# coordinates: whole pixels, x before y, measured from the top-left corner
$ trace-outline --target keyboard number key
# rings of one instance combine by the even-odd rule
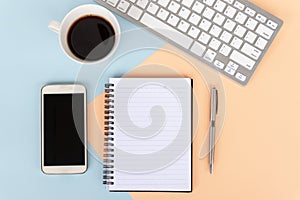
[[[209,6],[212,6],[215,1],[216,0],[203,0],[203,4],[204,3]]]
[[[242,12],[238,12],[238,13],[235,18],[235,21],[241,24],[244,24],[247,18],[247,15],[243,14]]]
[[[255,29],[258,23],[257,21],[251,18],[249,18],[246,23],[245,25],[248,29],[253,30]]]
[[[222,13],[226,6],[226,3],[223,2],[219,0],[215,3],[214,8],[214,9]]]
[[[224,14],[230,18],[233,18],[236,12],[236,9],[230,6],[228,6],[225,11]]]

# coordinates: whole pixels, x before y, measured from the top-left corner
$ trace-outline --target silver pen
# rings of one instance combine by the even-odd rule
[[[218,92],[216,88],[214,86],[211,90],[210,107],[210,120],[209,139],[209,148],[210,152],[209,156],[210,174],[214,173],[213,172],[214,159],[215,141],[215,131],[216,117],[218,110]]]

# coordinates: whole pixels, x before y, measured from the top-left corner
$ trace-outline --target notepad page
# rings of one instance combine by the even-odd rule
[[[114,84],[113,98],[114,100],[114,122],[113,126],[114,130],[114,184],[109,186],[109,191],[191,191],[192,184],[191,157],[192,113],[192,106],[191,79],[181,78],[111,78],[109,82]]]

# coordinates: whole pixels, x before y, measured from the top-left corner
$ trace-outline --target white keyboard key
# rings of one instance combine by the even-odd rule
[[[231,61],[226,65],[229,67],[235,70],[237,70],[239,66],[239,65]]]
[[[244,24],[247,18],[247,15],[243,14],[242,12],[238,12],[238,13],[235,18],[235,21],[241,24]]]
[[[258,36],[254,33],[250,31],[249,30],[244,39],[251,44],[254,42],[257,37]]]
[[[238,8],[240,10],[244,10],[245,6],[245,5],[237,1],[234,3],[234,7]]]
[[[189,35],[193,38],[197,38],[200,32],[201,31],[197,28],[193,26],[194,27],[191,27],[188,33],[188,35]]]
[[[176,16],[172,14],[171,14],[167,22],[171,25],[175,27],[176,27],[180,19]]]
[[[139,8],[135,6],[131,6],[131,7],[128,12],[128,15],[133,18],[137,20],[139,20],[139,19],[141,16],[143,11]]]
[[[225,17],[219,13],[217,13],[214,18],[213,21],[215,23],[219,25],[220,27],[222,25],[225,20]]]
[[[209,6],[212,6],[215,1],[216,0],[203,0],[203,4],[204,3]]]
[[[246,76],[239,72],[234,76],[237,78],[237,79],[243,82],[246,80]]]
[[[192,13],[189,19],[188,20],[189,22],[195,25],[198,25],[200,21],[201,17],[195,13]]]
[[[159,8],[160,7],[155,4],[151,2],[148,7],[147,10],[148,12],[154,15],[155,15]]]
[[[203,20],[201,21],[199,27],[205,31],[208,31],[212,24],[211,22],[205,19],[201,19]]]
[[[208,7],[206,7],[203,13],[203,17],[207,18],[207,19],[211,20],[213,16],[215,13],[216,12]]]
[[[194,11],[198,13],[199,15],[201,13],[205,6],[201,3],[198,1],[196,1],[192,9]]]
[[[246,23],[245,25],[248,29],[253,30],[255,29],[258,23],[257,21],[251,18],[249,18]]]
[[[230,59],[242,66],[249,70],[252,70],[253,66],[254,68],[255,62],[256,61],[254,61],[248,57],[242,54],[235,50],[234,50],[230,56]]]
[[[219,51],[221,54],[227,57],[231,51],[233,49],[225,44],[223,44]]]
[[[169,5],[168,10],[169,10],[174,13],[177,13],[180,7],[180,4],[179,4],[174,1],[172,1]]]
[[[184,7],[182,7],[179,12],[179,16],[183,18],[183,19],[187,19],[189,16],[191,12],[190,10]]]
[[[211,37],[210,35],[204,32],[202,32],[199,37],[198,40],[204,44],[208,44],[209,41]]]
[[[248,7],[247,7],[245,11],[245,13],[251,16],[252,17],[254,17],[256,13],[254,10]]]
[[[216,56],[218,54],[210,49],[209,48],[203,58],[207,61],[209,62],[213,62],[213,61]]]
[[[227,43],[231,40],[232,36],[232,34],[226,31],[223,31],[222,36],[221,34],[220,38],[223,42]]]
[[[274,31],[262,24],[259,24],[259,25],[256,30],[256,34],[257,33],[262,36],[266,38],[266,39],[270,39]]]
[[[255,44],[255,46],[261,49],[262,50],[265,48],[268,42],[268,41],[260,37],[259,37]]]
[[[236,70],[233,69],[227,66],[224,71],[231,75],[234,75],[236,71]]]
[[[108,0],[107,3],[112,6],[115,7],[119,1],[120,0]]]
[[[137,0],[137,4],[136,2],[137,6],[138,6],[142,8],[143,9],[145,9],[149,2],[149,0]]]
[[[225,65],[224,64],[224,63],[218,60],[215,60],[214,65],[216,67],[220,69],[223,69]]]
[[[266,17],[260,14],[257,14],[256,17],[256,19],[262,23],[265,23],[267,19],[266,18]]]
[[[238,25],[235,30],[234,33],[236,35],[240,37],[240,38],[244,38],[243,37],[246,32],[246,28],[242,27],[243,26]]]
[[[216,25],[213,25],[212,28],[211,28],[209,33],[214,36],[216,37],[220,37],[219,36],[222,31],[222,29]]]
[[[192,47],[191,50],[192,52],[201,57],[203,54],[206,48],[207,47],[197,42],[195,42]]]
[[[188,32],[187,31],[190,26],[190,24],[183,20],[182,20],[179,22],[178,29],[184,32]]]
[[[268,26],[273,29],[276,29],[278,25],[278,24],[272,21],[273,20],[268,20],[267,25]]]
[[[182,0],[182,2],[181,2],[184,6],[189,7],[193,4],[194,0]]]
[[[124,0],[121,0],[117,7],[117,9],[121,11],[122,12],[126,13],[130,5],[130,3]]]
[[[169,5],[170,0],[158,0],[158,4],[162,6],[163,7],[167,7],[168,3]]]
[[[162,20],[166,20],[169,15],[169,12],[166,10],[162,8],[158,11],[157,17],[161,19]]]
[[[224,10],[226,6],[226,3],[223,2],[219,0],[217,0],[217,1],[214,6],[214,9],[222,13]]]
[[[231,4],[235,1],[233,0],[224,0],[222,1],[229,3],[227,4]]]
[[[221,44],[221,42],[215,38],[213,38],[209,44],[209,47],[212,48],[212,49],[217,51],[219,48]]]
[[[234,37],[233,40],[232,40],[230,45],[235,48],[238,49],[240,48],[243,42],[242,40],[236,37]]]
[[[252,58],[256,60],[258,59],[261,54],[261,51],[258,49],[247,43],[245,43],[242,48],[241,51],[242,52]]]
[[[225,11],[224,14],[230,18],[233,18],[236,12],[236,9],[230,6],[228,6]]]
[[[166,37],[175,42],[181,46],[187,49],[189,49],[189,48],[194,40],[184,34],[181,33],[175,29],[159,20],[156,18],[146,13],[142,16],[141,23],[142,23],[150,28],[154,29],[155,30],[159,33]]]
[[[135,3],[137,1],[135,0],[129,0],[130,2]],[[102,0],[104,1],[106,0]]]
[[[231,32],[232,30],[233,32],[233,30],[236,25],[237,24],[233,21],[229,19],[227,19],[223,27],[227,30]]]

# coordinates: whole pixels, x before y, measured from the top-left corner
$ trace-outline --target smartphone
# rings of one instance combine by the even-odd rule
[[[87,169],[87,150],[86,121],[86,90],[84,86],[74,84],[76,85],[48,85],[43,87],[41,93],[41,119],[42,126],[41,133],[41,165],[42,171],[46,174],[69,174],[84,173]]]

